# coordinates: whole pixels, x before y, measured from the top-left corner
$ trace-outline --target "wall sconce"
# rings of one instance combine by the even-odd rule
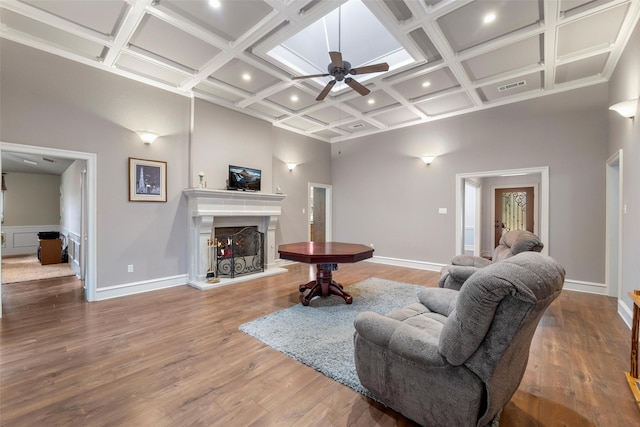
[[[430,163],[434,160],[436,156],[434,155],[430,155],[428,156],[424,156],[420,157],[421,159],[426,165],[430,165]]]
[[[297,164],[292,162],[287,162],[286,164],[290,172],[294,169],[296,168]]]
[[[636,114],[637,104],[639,99],[637,98],[631,100],[620,102],[611,106],[609,109],[615,111],[624,117],[629,118],[634,118]]]
[[[151,144],[155,141],[158,136],[158,135],[152,132],[148,131],[136,131],[136,132],[142,141],[146,144]]]

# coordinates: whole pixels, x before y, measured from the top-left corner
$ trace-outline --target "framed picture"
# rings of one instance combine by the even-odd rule
[[[145,160],[134,158],[129,158],[129,201],[167,202],[166,186],[167,172],[167,163],[162,161]]]

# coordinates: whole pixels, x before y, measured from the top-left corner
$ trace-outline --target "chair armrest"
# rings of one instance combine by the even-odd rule
[[[481,257],[468,255],[458,255],[454,256],[451,262],[452,265],[465,266],[472,266],[478,268],[485,267],[493,263],[491,261]]]
[[[438,349],[440,332],[442,324],[435,321],[428,327],[417,327],[398,320],[386,317],[374,312],[360,312],[354,321],[355,331],[354,340],[362,339],[396,354],[403,358],[425,366],[442,367],[449,366],[444,357],[440,354]]]
[[[418,293],[418,300],[427,308],[433,312],[440,314],[447,317],[455,308],[459,292],[457,290],[436,288],[426,288]]]

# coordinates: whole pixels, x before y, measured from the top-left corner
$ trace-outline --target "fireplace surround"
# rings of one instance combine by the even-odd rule
[[[189,222],[189,276],[188,283],[192,286],[202,290],[286,272],[288,270],[276,266],[276,251],[275,234],[281,210],[281,202],[286,196],[282,194],[205,189],[187,189],[182,192],[187,197]],[[220,277],[218,283],[212,283],[207,280],[207,273],[210,268],[209,247],[208,243],[212,237],[212,231],[217,227],[255,227],[259,232],[264,233],[264,271],[230,278]]]

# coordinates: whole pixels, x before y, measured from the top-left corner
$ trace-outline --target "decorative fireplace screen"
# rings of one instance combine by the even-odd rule
[[[226,227],[215,229],[215,239],[214,244],[216,255],[216,269],[217,277],[224,277],[233,278],[237,276],[260,272],[264,271],[264,233],[259,232],[256,227]]]

